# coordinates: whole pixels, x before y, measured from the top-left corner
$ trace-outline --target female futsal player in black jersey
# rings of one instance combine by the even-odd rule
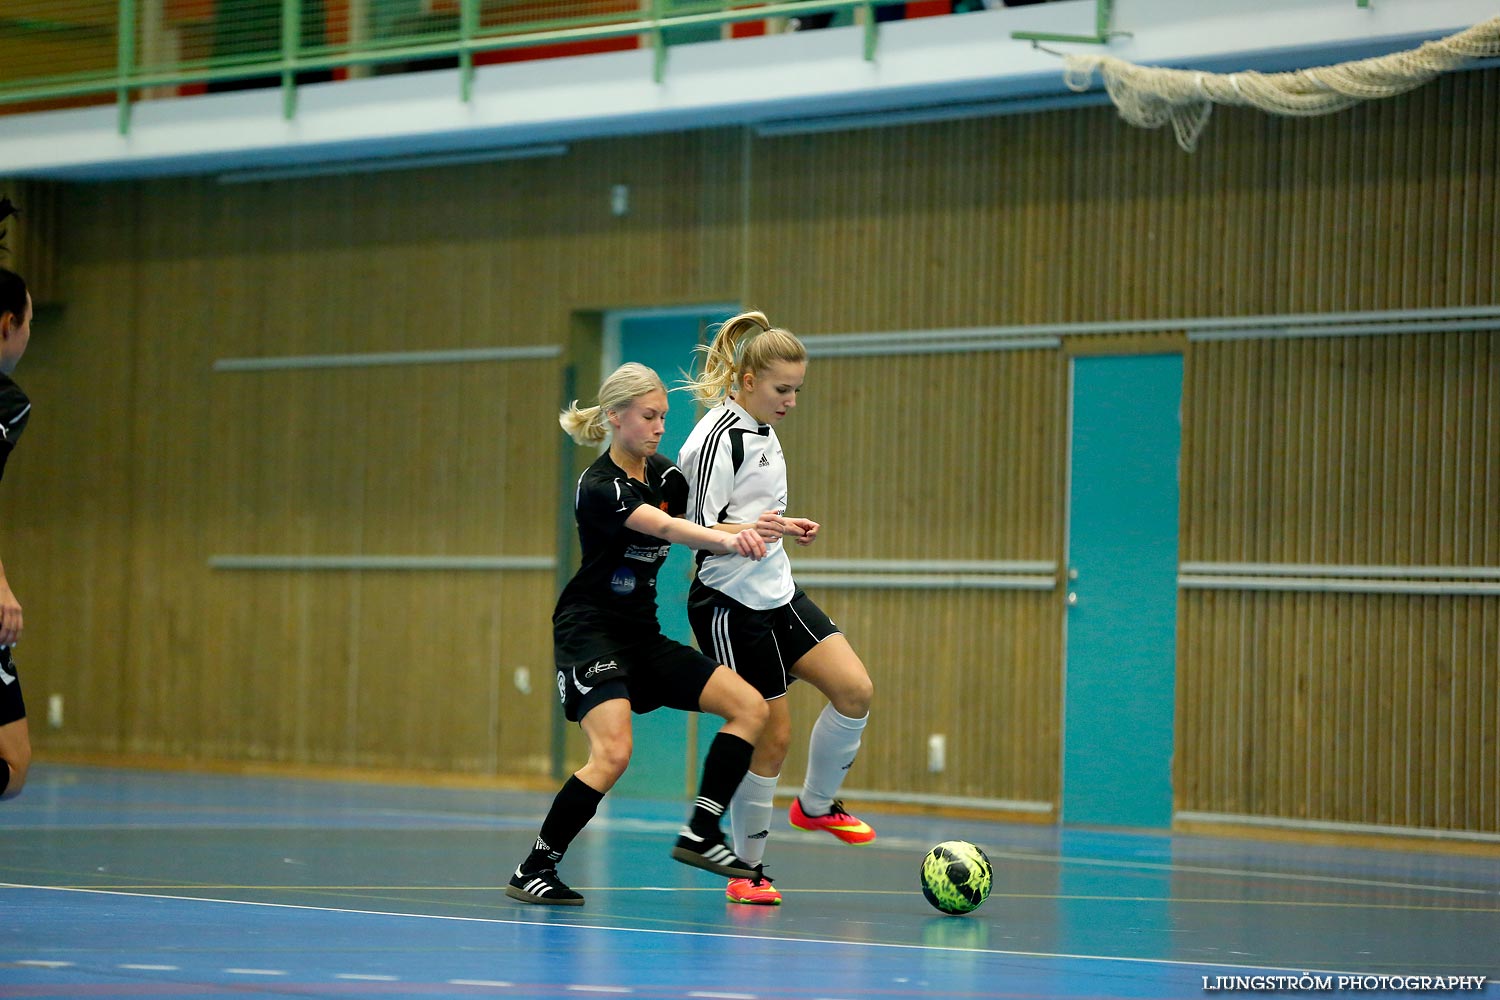
[[[12,648],[19,639],[23,628],[22,608],[11,589],[4,568],[0,565],[0,798],[12,798],[22,792],[31,759],[28,725],[18,672],[12,654]],[[0,268],[0,475],[29,418],[31,406],[27,396],[10,377],[29,341],[32,306],[31,297],[22,278],[8,269]],[[8,214],[9,200],[0,205],[0,221]]]
[[[859,749],[874,689],[862,661],[836,626],[794,582],[782,537],[807,546],[816,539],[821,525],[805,518],[787,517],[788,491],[785,461],[774,428],[794,407],[806,375],[806,347],[789,331],[771,327],[763,313],[749,312],[726,320],[705,350],[704,373],[688,385],[707,409],[680,452],[679,463],[689,482],[689,519],[723,532],[764,535],[768,540],[767,557],[752,564],[701,554],[689,598],[689,618],[701,648],[750,681],[766,698],[771,714],[745,779],[732,799],[731,825],[736,853],[759,868],[765,849],[776,783],[790,743],[790,717],[785,696],[791,677],[809,681],[829,700],[812,728],[805,781],[788,814],[791,826],[824,831],[848,844],[865,844],[875,839],[874,829],[845,810],[837,795]],[[725,894],[734,903],[779,905],[781,895],[758,870],[756,877],[731,879]]]
[[[517,868],[506,890],[508,896],[530,903],[581,905],[584,898],[561,881],[556,868],[570,844],[594,815],[600,801],[625,771],[632,752],[631,712],[642,714],[664,706],[686,711],[709,711],[727,720],[708,750],[694,811],[671,852],[675,859],[726,877],[749,877],[755,872],[726,846],[720,817],[745,774],[769,713],[762,697],[750,684],[699,652],[662,636],[657,618],[655,577],[673,542],[731,557],[760,559],[767,545],[757,531],[728,535],[684,520],[688,485],[677,467],[657,452],[668,407],[666,391],[655,371],[633,362],[620,367],[601,384],[598,406],[580,409],[575,401],[559,418],[563,427],[579,444],[598,444],[611,435],[610,447],[579,478],[574,510],[582,549],[581,567],[561,594],[553,618],[558,687],[567,720],[579,723],[589,742],[589,759],[558,792],[530,854]]]

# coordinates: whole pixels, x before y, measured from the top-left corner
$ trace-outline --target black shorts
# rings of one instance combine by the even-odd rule
[[[690,621],[700,648],[750,682],[768,701],[784,696],[793,678],[791,669],[805,654],[827,638],[841,631],[799,587],[788,604],[762,612],[748,607],[695,579],[690,589],[688,607]]]
[[[576,663],[556,663],[558,688],[566,719],[577,723],[596,705],[617,698],[628,698],[634,713],[643,715],[663,706],[690,712],[698,712],[702,691],[719,664],[696,650],[658,634],[642,641],[614,649],[606,655]]]
[[[18,672],[9,647],[0,647],[0,725],[4,725],[26,718],[26,711],[22,695]]]

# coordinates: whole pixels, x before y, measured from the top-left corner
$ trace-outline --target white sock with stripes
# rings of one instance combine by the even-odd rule
[[[730,825],[735,853],[752,865],[760,864],[763,859],[773,810],[773,802],[778,776],[763,777],[751,771],[746,774],[730,803]]]
[[[824,707],[812,730],[806,776],[800,799],[803,812],[811,817],[827,813],[856,757],[868,716],[853,719],[838,713],[830,703]]]

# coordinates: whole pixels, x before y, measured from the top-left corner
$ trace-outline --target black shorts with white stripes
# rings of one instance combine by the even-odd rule
[[[690,622],[700,648],[709,656],[729,667],[759,690],[768,701],[782,697],[793,680],[792,668],[807,652],[840,630],[799,587],[789,603],[767,611],[752,609],[695,579],[690,589],[688,607]]]

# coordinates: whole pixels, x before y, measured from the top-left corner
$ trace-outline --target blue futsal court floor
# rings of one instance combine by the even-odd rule
[[[856,848],[784,826],[772,833],[767,866],[786,896],[779,909],[727,904],[721,880],[673,862],[668,854],[686,804],[610,798],[564,862],[563,876],[588,897],[585,907],[545,908],[516,903],[502,894],[509,871],[529,846],[551,794],[57,766],[40,762],[22,797],[0,806],[0,997],[93,998],[483,997],[854,1000],[858,998],[1199,998],[1257,982],[1236,976],[1500,976],[1500,866],[1490,857],[1060,829],[945,817],[886,814],[849,801],[881,834],[875,844]],[[967,917],[944,917],[928,906],[916,885],[921,856],[936,841],[957,838],[978,842],[995,862],[995,890],[986,905]],[[1360,996],[1408,996],[1413,990],[1350,990]],[[1500,997],[1499,987],[1440,994]]]

